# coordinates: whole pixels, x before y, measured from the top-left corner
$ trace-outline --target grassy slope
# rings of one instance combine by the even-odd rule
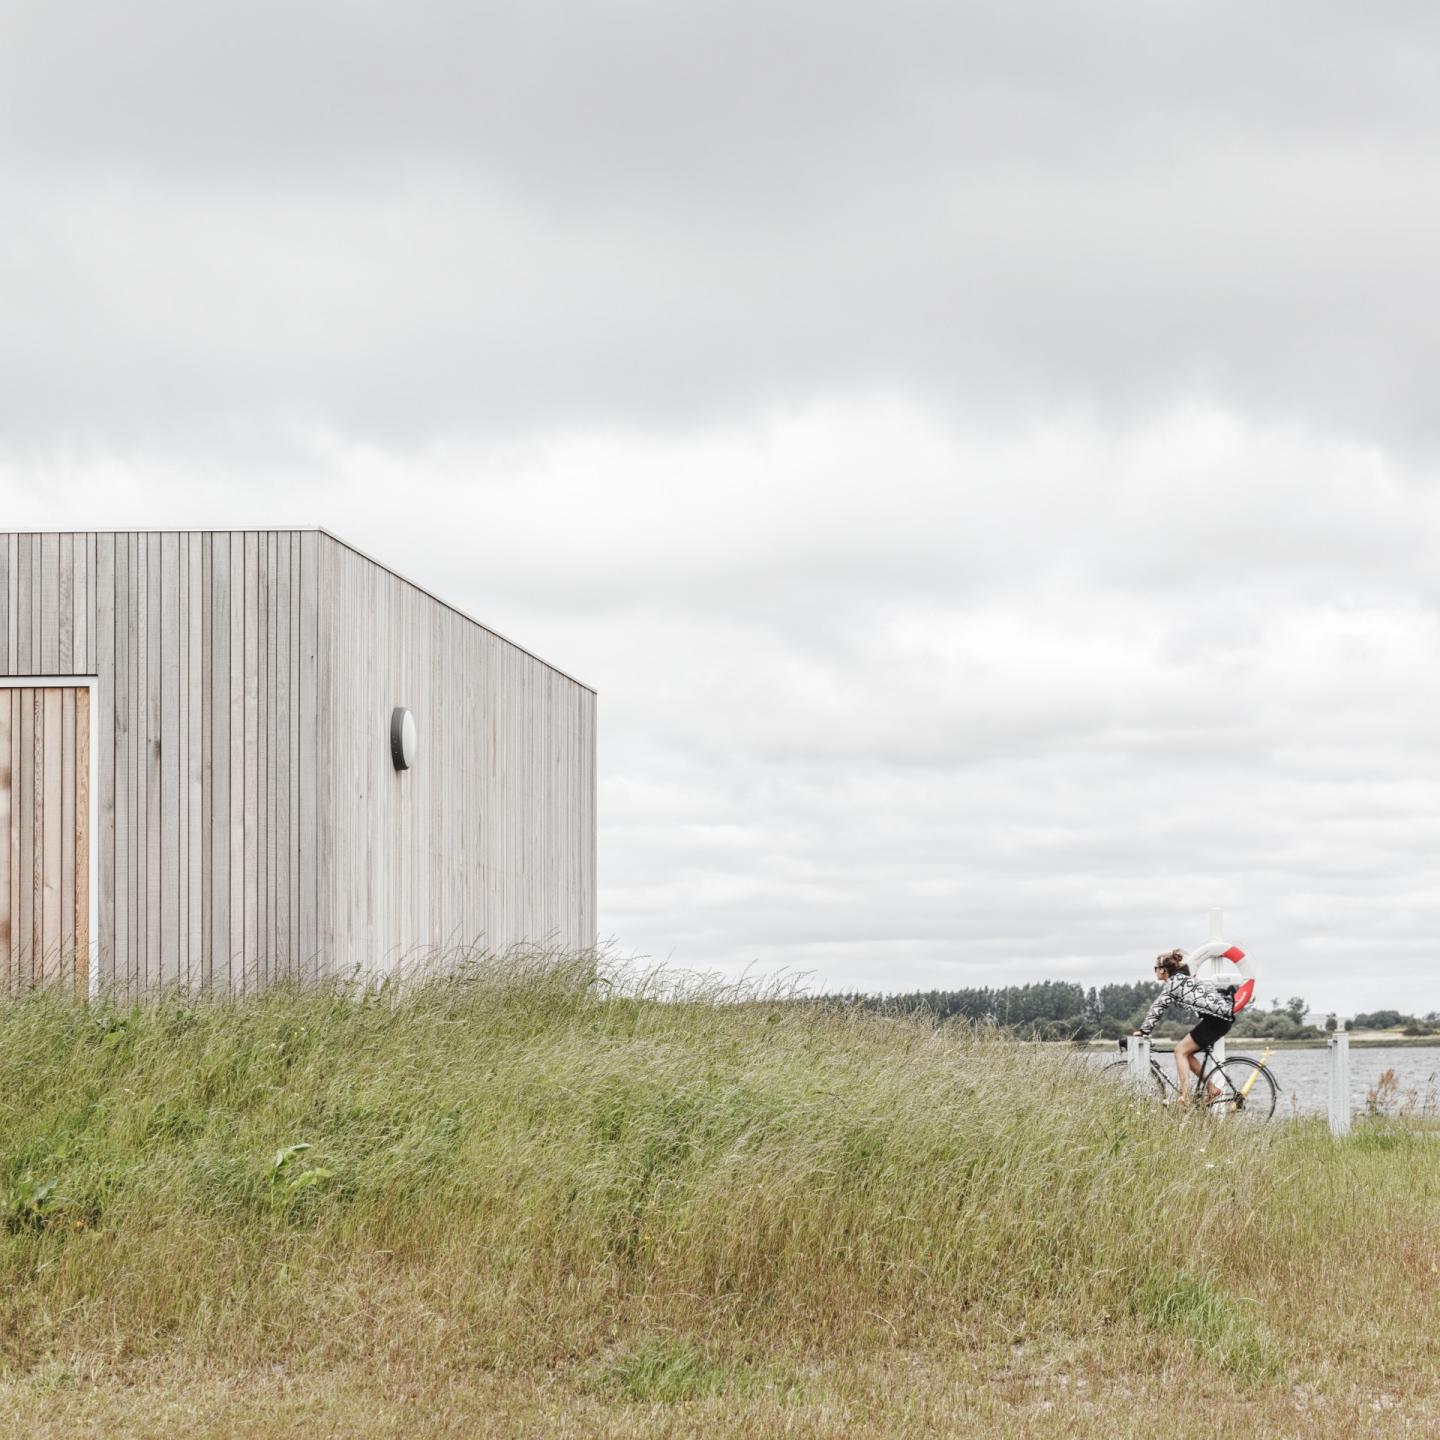
[[[1145,1434],[1179,1403],[1216,1434],[1401,1433],[1440,1424],[1440,1144],[1396,1132],[1369,1131],[1343,1146],[1300,1124],[1256,1134],[1156,1112],[1081,1080],[1072,1057],[909,1021],[702,994],[665,1005],[595,983],[589,965],[513,962],[396,997],[271,996],[244,1006],[169,1003],[135,1014],[88,1012],[38,995],[0,1009],[0,1432],[62,1435],[483,1434]]]

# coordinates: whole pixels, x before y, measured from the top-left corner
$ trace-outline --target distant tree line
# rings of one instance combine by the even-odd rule
[[[1423,1036],[1440,1034],[1440,1012],[1432,1011],[1421,1017],[1392,1010],[1379,1010],[1356,1015],[1348,1027],[1354,1029],[1398,1029],[1408,1036]]]
[[[1013,986],[921,991],[885,996],[853,994],[826,997],[830,1000],[884,1013],[919,1014],[991,1025],[1024,1038],[1081,1041],[1126,1035],[1139,1025],[1161,987],[1153,981],[1085,987],[1071,982],[1043,981]],[[1242,1012],[1231,1032],[1234,1036],[1293,1039],[1320,1038],[1322,1031],[1304,1022],[1307,1002],[1297,995],[1283,1004],[1275,1000],[1268,1010],[1255,1005]],[[1177,1038],[1196,1023],[1193,1013],[1171,1010],[1154,1030],[1158,1037]],[[1355,1026],[1374,1018],[1356,1017]]]

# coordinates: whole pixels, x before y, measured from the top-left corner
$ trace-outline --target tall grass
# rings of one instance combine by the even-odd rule
[[[387,990],[274,992],[243,1002],[174,997],[132,1010],[35,993],[0,1007],[0,1366],[24,1374],[69,1355],[103,1366],[176,1355],[223,1366],[415,1363],[504,1374],[564,1365],[618,1391],[714,1393],[727,1373],[877,1345],[988,1344],[1125,1329],[1187,1347],[1249,1384],[1283,1375],[1288,1352],[1254,1289],[1280,1291],[1304,1271],[1296,1258],[1330,1213],[1318,1193],[1292,1204],[1297,1140],[1164,1114],[1105,1084],[1070,1055],[951,1025],[794,1003],[783,993],[625,976],[592,956],[469,957],[454,973]]]
[[[1072,1061],[963,1029],[787,1004],[783,997],[652,981],[624,986],[589,957],[512,956],[392,991],[270,994],[244,1003],[172,999],[138,1010],[88,1009],[39,992],[0,1011],[0,1177],[8,1205],[0,1261],[9,1289],[11,1359],[30,1358],[65,1332],[131,1345],[297,1322],[274,1294],[296,1283],[286,1257],[305,1267],[317,1324],[332,1319],[334,1267],[368,1255],[391,1275],[416,1266],[463,1302],[496,1295],[546,1309],[562,1296],[700,1304],[821,1333],[868,1309],[901,1324],[920,1307],[1057,1323],[1124,1307],[1137,1287],[1195,1265],[1215,1211],[1169,1226],[1156,1218],[1184,1210],[1191,1137],[1093,1080]],[[1222,1143],[1215,1153],[1229,1194],[1254,1183]],[[486,1340],[496,1359],[517,1335]]]

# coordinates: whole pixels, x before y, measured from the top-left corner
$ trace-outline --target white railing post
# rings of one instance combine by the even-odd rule
[[[1209,913],[1209,940],[1213,942],[1221,940],[1223,936],[1223,908],[1210,908]],[[1224,1064],[1227,1058],[1226,1042],[1223,1036],[1212,1045],[1212,1052],[1216,1064]]]
[[[1128,1043],[1127,1055],[1129,1067],[1128,1076],[1137,1088],[1146,1089],[1150,1084],[1151,1043],[1148,1037],[1131,1036]]]
[[[1329,1078],[1328,1111],[1329,1128],[1333,1136],[1342,1137],[1350,1133],[1351,1109],[1349,1074],[1349,1032],[1343,1029],[1338,1029],[1329,1036]]]

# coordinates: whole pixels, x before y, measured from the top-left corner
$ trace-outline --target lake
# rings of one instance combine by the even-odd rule
[[[1395,1104],[1410,1100],[1434,1115],[1440,1102],[1440,1046],[1404,1046],[1350,1047],[1349,1066],[1352,1111],[1365,1112],[1368,1094],[1387,1070],[1393,1070],[1399,1086]],[[1324,1113],[1328,1105],[1329,1051],[1323,1048],[1277,1050],[1267,1063],[1282,1088],[1277,1113]],[[1229,1045],[1229,1053],[1250,1055],[1258,1059],[1264,1047]]]

